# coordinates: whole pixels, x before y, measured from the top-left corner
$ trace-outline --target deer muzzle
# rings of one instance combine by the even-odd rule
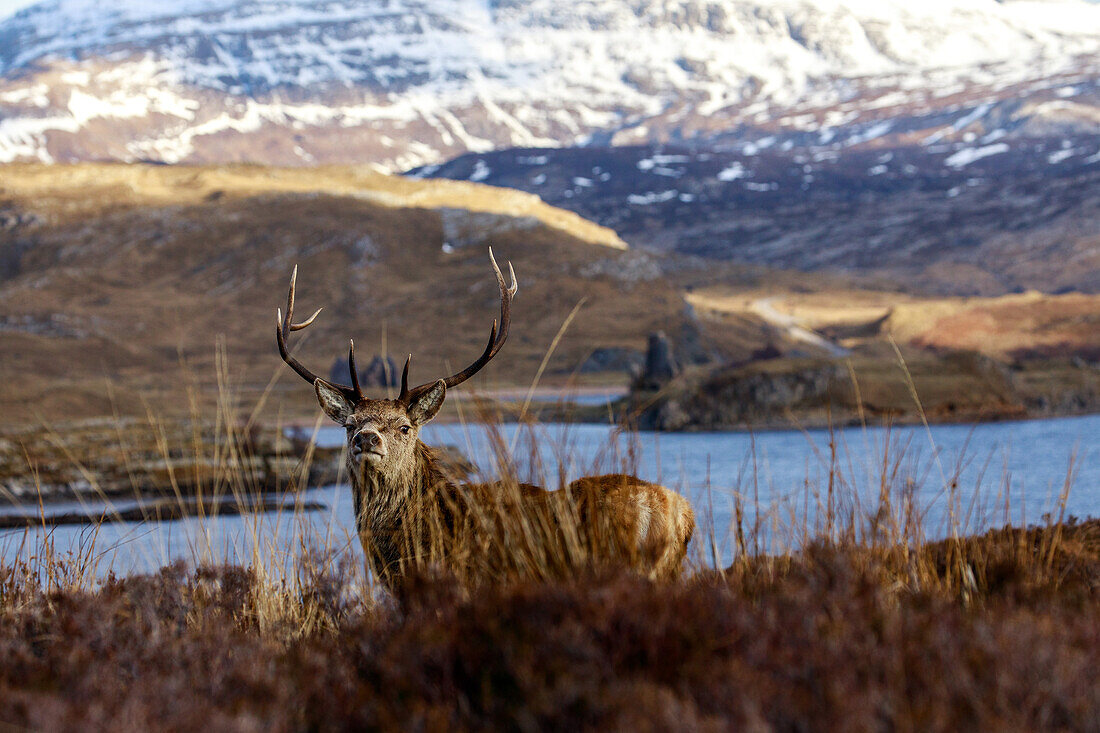
[[[361,430],[353,436],[350,447],[352,458],[356,461],[375,461],[379,460],[387,455],[381,434],[372,430]]]

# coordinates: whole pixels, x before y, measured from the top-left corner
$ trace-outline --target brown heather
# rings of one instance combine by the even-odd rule
[[[110,580],[95,589],[67,583],[68,561],[5,568],[0,593],[0,721],[13,726],[55,730],[321,730],[585,729],[652,730],[1095,730],[1100,723],[1100,687],[1093,676],[1100,658],[1100,522],[1068,523],[1025,531],[1009,529],[909,550],[845,542],[812,545],[792,556],[744,556],[725,572],[698,571],[679,583],[658,584],[611,570],[562,581],[489,584],[469,594],[446,577],[424,578],[410,588],[404,602],[355,600],[348,569],[309,560],[297,584],[269,583],[248,568],[165,568],[156,575]]]

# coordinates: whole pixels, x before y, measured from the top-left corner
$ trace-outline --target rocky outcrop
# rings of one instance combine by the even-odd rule
[[[691,304],[685,303],[679,327],[675,334],[674,347],[680,366],[713,364],[720,360],[719,355],[705,336],[701,327],[699,316]]]
[[[636,384],[627,401],[625,417],[644,429],[671,430],[813,427],[878,422],[904,423],[935,422],[968,422],[1090,412],[1100,407],[1100,370],[1087,365],[1048,365],[1015,371],[1000,362],[970,351],[941,354],[910,352],[901,366],[894,355],[862,355],[849,360],[782,357],[712,368],[693,368],[654,388]]]
[[[644,429],[671,430],[728,428],[740,428],[777,422],[793,411],[816,409],[833,401],[851,401],[843,382],[844,374],[842,366],[809,362],[784,371],[765,369],[753,365],[690,373],[673,380],[656,392],[635,391],[631,396],[638,426]]]
[[[398,386],[399,372],[398,367],[392,357],[375,356],[361,373],[359,382],[362,386],[387,387],[394,387]]]
[[[359,382],[362,387],[397,387],[400,372],[396,363],[391,357],[376,355],[368,363],[366,367],[359,372],[358,377]],[[347,385],[351,383],[350,376],[350,368],[345,357],[335,357],[329,371],[329,379],[335,383]]]
[[[680,372],[680,368],[673,354],[672,346],[667,336],[662,332],[658,332],[649,335],[644,370],[637,384],[638,388],[644,390],[652,390],[660,388],[674,378]]]

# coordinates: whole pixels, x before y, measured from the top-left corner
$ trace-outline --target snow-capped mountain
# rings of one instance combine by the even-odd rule
[[[46,0],[0,22],[0,160],[151,159],[165,162],[247,160],[275,163],[370,162],[392,171],[499,148],[676,142],[735,148],[764,139],[788,147],[965,142],[993,133],[1006,136],[1100,133],[1100,6],[1080,0],[520,0],[189,0],[161,4],[135,0]]]

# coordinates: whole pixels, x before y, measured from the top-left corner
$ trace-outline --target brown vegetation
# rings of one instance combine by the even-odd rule
[[[790,557],[743,556],[726,572],[701,572],[683,583],[655,584],[611,571],[565,581],[486,586],[469,596],[445,578],[424,578],[399,607],[355,598],[341,569],[301,574],[299,585],[275,587],[245,568],[166,569],[153,576],[110,580],[98,588],[66,586],[63,566],[48,575],[23,565],[5,568],[0,586],[0,717],[6,724],[56,730],[99,729],[325,730],[364,729],[780,729],[1039,730],[1090,729],[1100,717],[1100,691],[1092,674],[1100,649],[1100,524],[1088,521],[1025,531],[1012,529],[915,548],[841,541],[815,544]]]
[[[809,292],[793,290],[782,284],[770,290],[717,287],[691,293],[687,299],[698,309],[726,315],[748,315],[754,304],[765,298],[773,302],[777,310],[794,318],[802,325],[852,348],[889,337],[900,343],[938,352],[970,351],[1003,361],[1056,355],[1100,359],[1096,337],[1100,315],[1100,295],[1077,293],[1054,295],[1035,291],[996,297],[922,297],[891,291],[826,287]]]

